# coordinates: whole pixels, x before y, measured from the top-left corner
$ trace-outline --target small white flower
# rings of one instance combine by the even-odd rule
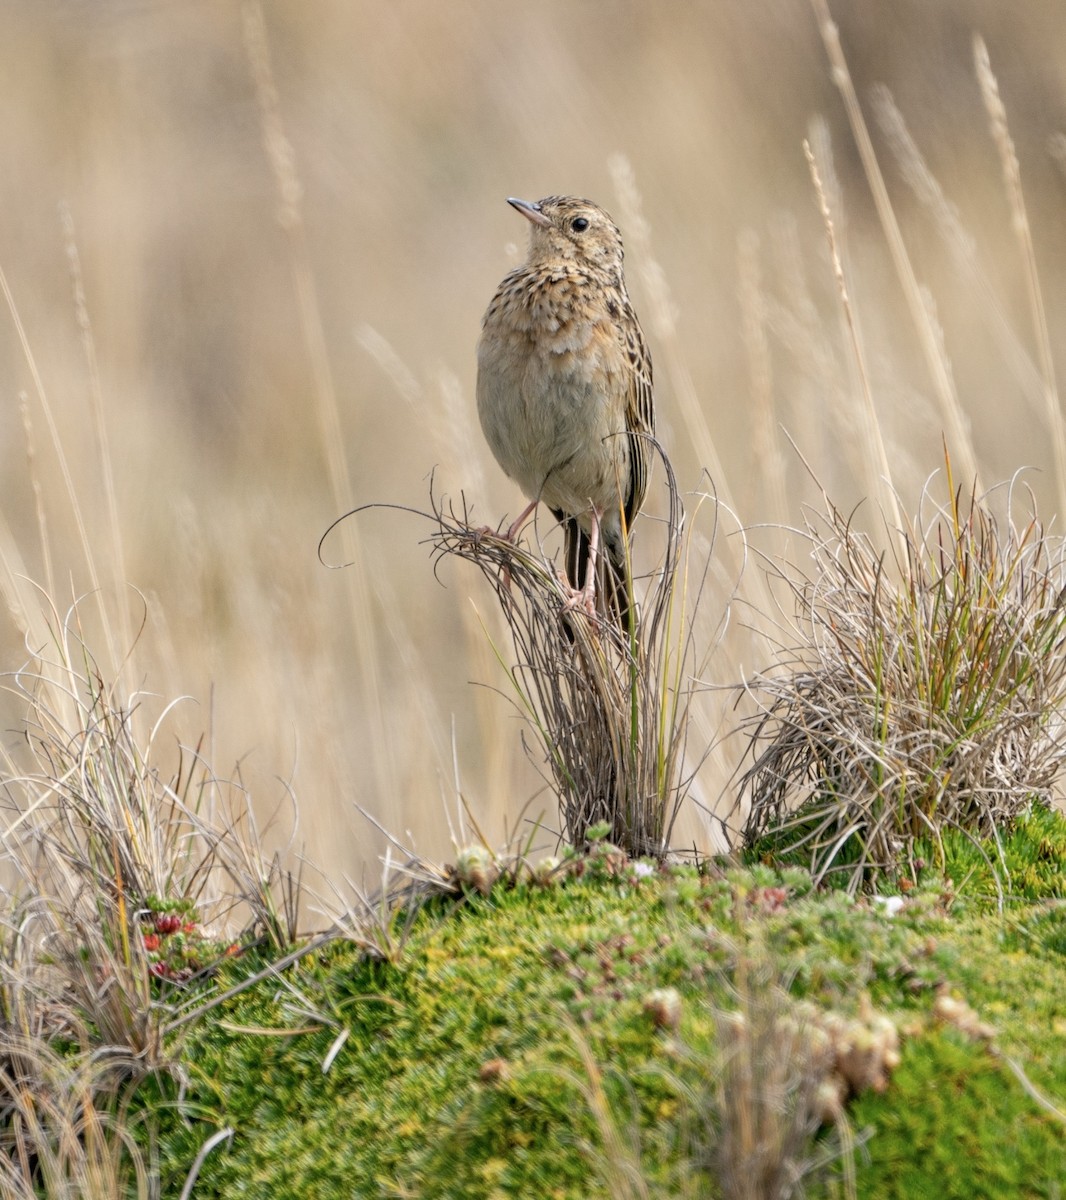
[[[631,864],[631,870],[634,877],[639,878],[646,878],[656,873],[656,868],[652,864],[641,861],[636,861]]]
[[[904,907],[905,901],[903,897],[899,896],[890,896],[886,897],[878,896],[873,897],[875,902],[883,906],[884,912],[887,917],[893,917]]]

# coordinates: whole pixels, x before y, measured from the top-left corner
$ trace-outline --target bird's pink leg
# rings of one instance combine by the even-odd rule
[[[590,506],[591,516],[589,536],[589,549],[585,582],[581,588],[572,588],[565,579],[561,580],[567,587],[569,594],[565,604],[567,610],[572,611],[578,607],[582,608],[590,619],[596,619],[596,574],[600,540],[601,514],[595,506]]]
[[[594,505],[591,511],[589,542],[589,552],[585,583],[581,593],[581,600],[590,618],[595,617],[597,608],[595,604],[597,563],[599,551],[601,515]]]
[[[526,507],[509,527],[505,536],[508,541],[517,542],[517,535],[522,526],[537,506],[539,500],[533,499]]]

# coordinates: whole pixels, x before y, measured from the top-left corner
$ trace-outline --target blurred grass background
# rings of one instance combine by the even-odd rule
[[[132,682],[162,697],[190,696],[167,725],[175,744],[209,733],[207,755],[220,775],[239,771],[265,819],[280,807],[278,838],[292,825],[286,787],[298,797],[295,846],[332,877],[360,874],[382,846],[357,804],[428,855],[446,855],[459,792],[494,843],[518,818],[554,808],[520,748],[518,721],[493,688],[504,682],[476,613],[500,637],[488,589],[447,563],[437,586],[417,519],[388,511],[366,513],[326,542],[327,560],[358,559],[348,571],[328,571],[315,557],[319,537],[345,508],[378,500],[425,507],[429,477],[492,525],[522,502],[483,446],[473,396],[478,321],[498,281],[524,250],[526,233],[504,196],[586,195],[613,211],[627,236],[630,287],[656,359],[658,428],[684,489],[698,487],[709,435],[740,523],[796,522],[811,485],[779,432],[772,447],[757,430],[783,425],[843,509],[866,494],[856,457],[855,386],[821,219],[800,145],[816,115],[826,118],[842,192],[838,228],[895,485],[911,504],[942,459],[939,412],[809,5],[801,0],[680,4],[327,0],[308,4],[125,0],[11,0],[0,10],[0,67],[8,92],[0,113],[0,259],[34,364],[8,311],[0,311],[0,530],[7,559],[44,584],[51,560],[59,608],[93,586],[40,398],[54,414],[108,605],[139,625],[141,600],[112,583],[117,569],[146,599],[147,624],[130,667]],[[932,294],[986,487],[1025,466],[1046,517],[1057,495],[1021,256],[973,65],[973,34],[984,36],[1017,144],[1056,361],[1062,366],[1066,296],[1066,16],[1058,0],[902,0],[839,0],[833,9],[861,100],[884,83],[973,244],[984,288],[910,189],[882,133],[874,137],[914,266]],[[104,406],[123,560],[117,565],[92,414],[94,390]],[[734,639],[711,659],[707,683],[726,684],[761,666],[752,644]],[[0,670],[25,661],[26,625],[15,611],[0,622]],[[706,765],[699,792],[713,801],[743,750],[729,741]],[[644,239],[610,164],[619,153],[629,162],[649,229]],[[5,739],[17,753],[19,710],[0,699]],[[695,430],[678,397],[690,387],[706,426]],[[71,245],[80,263],[84,313],[72,294]],[[708,829],[693,815],[683,835],[707,845]]]

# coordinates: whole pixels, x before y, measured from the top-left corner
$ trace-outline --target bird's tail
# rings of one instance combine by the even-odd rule
[[[626,575],[625,552],[619,553],[601,539],[599,552],[597,556],[596,603],[597,610],[602,617],[613,619],[626,636],[631,632],[631,617],[636,611],[631,604]],[[567,579],[571,587],[581,590],[586,583],[590,557],[590,538],[575,517],[563,517],[564,533],[564,565]]]

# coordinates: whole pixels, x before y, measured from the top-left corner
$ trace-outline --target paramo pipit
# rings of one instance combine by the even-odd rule
[[[504,277],[484,317],[478,349],[477,402],[483,432],[501,468],[520,485],[530,503],[509,529],[511,538],[541,500],[565,526],[565,572],[576,598],[590,613],[611,614],[627,626],[626,537],[645,496],[654,425],[651,359],[624,283],[622,235],[607,213],[586,199],[552,196],[535,203],[517,199],[507,201],[532,223],[528,260]]]

